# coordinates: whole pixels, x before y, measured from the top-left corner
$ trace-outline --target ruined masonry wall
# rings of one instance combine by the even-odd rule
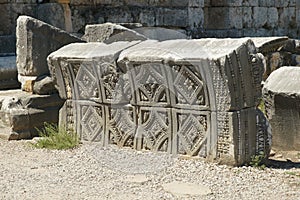
[[[287,35],[294,38],[298,38],[299,33],[300,15],[300,0],[70,0],[70,4],[73,31],[83,33],[85,24],[89,24],[109,22],[130,22],[141,23],[147,26],[157,26],[186,29],[189,35],[195,38],[206,37],[232,37],[255,36]],[[0,46],[7,48],[13,48],[15,41],[15,30],[17,17],[21,15],[28,15],[36,18],[61,28],[65,27],[64,11],[63,6],[55,0],[50,0],[49,3],[37,4],[35,0],[0,0]],[[4,50],[0,48],[0,53],[14,51],[14,49],[8,49]]]

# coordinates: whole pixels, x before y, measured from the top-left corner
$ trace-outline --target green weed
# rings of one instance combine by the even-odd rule
[[[45,125],[44,129],[37,129],[39,136],[43,137],[42,139],[38,140],[36,144],[33,145],[38,148],[55,149],[61,150],[66,149],[70,149],[75,147],[79,145],[79,139],[77,135],[74,131],[67,131],[62,128],[61,128],[54,124],[45,123]]]

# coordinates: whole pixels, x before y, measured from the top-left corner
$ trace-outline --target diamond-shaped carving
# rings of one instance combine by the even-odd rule
[[[207,134],[208,126],[207,117],[204,115],[199,115],[191,113],[178,113],[176,114],[177,118],[178,128],[177,127],[176,137],[178,141],[176,142],[178,145],[178,153],[192,155],[190,156],[198,155],[201,150],[201,149],[205,148]]]
[[[81,131],[82,137],[84,140],[93,141],[100,141],[102,137],[101,134],[104,134],[103,126],[104,122],[104,120],[102,117],[102,111],[101,107],[89,106],[82,106],[82,116],[81,123],[82,129]]]
[[[150,109],[142,108],[140,112],[139,119],[139,123],[138,134],[142,135],[142,148],[147,149],[158,151],[166,151],[170,150],[169,147],[170,131],[171,129],[170,124],[171,120],[170,113],[170,109],[162,109],[154,108]]]
[[[177,77],[175,78],[174,85],[175,89],[178,93],[176,95],[179,103],[194,105],[205,105],[205,100],[204,89],[203,87],[204,85],[200,77],[196,76],[194,72],[193,72],[186,66],[182,66],[179,71]]]
[[[108,117],[109,124],[107,124],[107,125],[109,132],[109,143],[114,143],[120,146],[133,146],[133,142],[136,128],[136,117],[135,108],[130,106],[126,107],[127,106],[121,107],[111,107],[107,106],[106,109],[109,111],[105,113],[109,113],[107,117]]]
[[[79,97],[76,99],[84,99],[97,98],[99,95],[97,80],[96,76],[94,74],[96,73],[94,73],[92,65],[82,64],[81,63],[81,67],[80,67],[77,75],[75,81],[75,88],[77,88],[76,93],[76,95]]]
[[[168,89],[167,78],[166,80],[165,66],[161,64],[150,65],[148,64],[143,64],[134,68],[134,72],[132,75],[133,89],[136,94],[137,101],[136,103],[140,105],[146,105],[161,104],[165,105],[170,104]]]

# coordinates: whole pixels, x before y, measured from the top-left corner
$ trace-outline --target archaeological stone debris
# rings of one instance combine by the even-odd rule
[[[272,127],[272,148],[277,150],[292,151],[296,151],[300,149],[300,87],[299,89],[300,81],[300,67],[282,67],[272,73],[266,81],[263,90],[263,98],[265,106],[266,115],[269,120]]]
[[[267,131],[264,125],[258,120],[256,107],[260,100],[263,68],[261,59],[256,53],[256,48],[250,39],[203,39],[201,40],[172,40],[161,42],[153,40],[130,42],[118,42],[107,45],[102,43],[70,44],[49,55],[48,62],[52,75],[57,82],[60,95],[66,102],[60,114],[61,121],[68,129],[72,129],[79,133],[82,140],[97,141],[102,145],[113,144],[132,147],[139,150],[144,149],[155,151],[163,151],[175,154],[204,157],[210,159],[218,159],[226,163],[234,165],[240,165],[250,161],[251,156],[256,154],[258,150],[262,150],[267,155],[270,148],[268,140],[262,140],[258,138],[267,138]]]
[[[42,76],[49,75],[49,72],[47,64],[47,56],[52,52],[67,44],[75,42],[84,42],[80,39],[64,31],[34,18],[26,16],[20,16],[17,21],[17,29],[16,33],[17,39],[17,60],[18,78],[22,85],[22,89],[32,91],[31,87],[26,85],[34,81],[38,77]]]

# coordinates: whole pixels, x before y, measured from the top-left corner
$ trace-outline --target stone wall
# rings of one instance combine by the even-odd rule
[[[71,10],[71,16],[73,32],[83,33],[86,24],[91,24],[109,22],[115,22],[119,23],[130,22],[140,23],[146,26],[156,26],[180,29],[186,30],[188,34],[195,38],[206,37],[227,37],[260,36],[287,35],[293,38],[297,38],[300,21],[300,0],[202,0],[71,0],[69,5]],[[0,28],[0,53],[6,52],[14,52],[15,48],[10,46],[16,41],[14,37],[17,17],[21,15],[28,15],[49,23],[60,28],[66,28],[66,21],[64,12],[67,9],[55,0],[46,1],[50,3],[37,4],[35,0],[0,0],[1,23]]]

